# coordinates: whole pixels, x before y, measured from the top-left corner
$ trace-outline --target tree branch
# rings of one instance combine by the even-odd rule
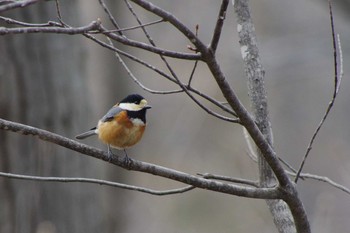
[[[273,146],[271,125],[269,119],[266,90],[264,84],[264,77],[265,73],[261,63],[254,26],[251,16],[248,0],[234,0],[234,10],[237,16],[237,29],[239,37],[239,41],[241,48],[241,53],[244,63],[246,76],[248,79],[249,94],[256,124],[252,124],[249,116],[245,125],[238,111],[234,109],[238,115],[257,146],[259,150],[257,150],[259,163],[259,178],[261,187],[269,187],[276,184],[276,177],[280,184],[284,194],[284,201],[274,200],[267,200],[267,204],[273,217],[275,225],[280,233],[302,232],[306,233],[310,233],[310,227],[306,213],[295,186],[287,174],[279,161],[278,157],[272,147]],[[256,127],[258,127],[258,131],[254,133]]]
[[[139,25],[124,28],[118,29],[114,29],[106,31],[108,32],[121,32],[137,29],[152,25],[158,24],[164,22],[163,18],[152,22],[146,23]]]
[[[167,91],[163,91],[153,90],[149,88],[144,85],[137,79],[129,68],[121,57],[117,51],[115,51],[115,55],[116,57],[122,65],[127,72],[129,76],[134,82],[144,90],[150,93],[155,94],[163,94],[163,95],[167,94],[171,94],[183,92],[183,90],[181,89]],[[109,39],[110,46],[113,46],[114,48],[112,41],[107,37],[108,41]]]
[[[198,49],[201,51],[205,51],[207,50],[207,46],[199,40],[197,36],[190,30],[179,20],[173,15],[172,14],[153,4],[147,1],[141,0],[130,0],[133,2],[150,12],[151,12],[156,15],[157,15],[170,23],[176,28],[193,43],[196,47]]]
[[[0,20],[2,20],[8,24],[13,24],[28,27],[53,27],[51,26],[61,27],[62,25],[60,23],[52,21],[50,21],[46,23],[36,24],[24,22],[20,21],[5,17],[1,16],[0,15]]]
[[[336,38],[335,30],[334,25],[332,9],[331,0],[328,0],[330,18],[331,26],[332,41],[333,49],[334,74],[334,86],[333,95],[331,100],[329,103],[324,115],[314,133],[310,141],[305,154],[298,170],[297,174],[295,178],[295,183],[297,183],[298,179],[307,159],[310,152],[315,139],[323,125],[331,110],[333,106],[339,91],[343,73],[343,67],[342,54],[340,40]],[[340,75],[338,75],[338,60],[337,51],[339,51],[340,55]],[[338,43],[338,50],[337,47],[337,41]]]
[[[146,193],[159,196],[175,194],[182,193],[189,191],[195,188],[196,187],[191,186],[187,186],[182,188],[167,190],[162,191],[150,189],[142,187],[130,185],[114,182],[104,180],[87,178],[74,177],[50,177],[34,176],[24,175],[9,173],[0,172],[0,176],[14,179],[27,180],[37,181],[54,182],[59,182],[70,183],[74,182],[85,183],[89,183],[109,186],[114,187]]]
[[[89,24],[90,25],[79,27],[74,28],[70,27],[70,28],[59,27],[53,26],[55,27],[28,27],[10,28],[0,27],[0,35],[16,34],[33,33],[49,33],[70,34],[70,35],[77,34],[81,34],[90,32],[90,31],[99,29],[99,27],[101,23],[100,21],[94,21]]]
[[[226,176],[218,175],[207,173],[197,173],[197,175],[199,175],[203,177],[204,178],[208,179],[212,179],[226,181],[236,183],[243,184],[251,186],[258,188],[259,186],[259,182],[257,181],[253,181],[245,179],[238,178]]]
[[[222,2],[216,25],[214,31],[212,40],[209,47],[212,51],[214,53],[215,53],[218,45],[222,30],[223,25],[226,15],[227,8],[229,3],[229,0],[222,0]]]
[[[279,188],[257,188],[243,187],[236,185],[219,182],[197,177],[189,174],[172,169],[132,159],[126,163],[122,157],[117,156],[110,158],[108,153],[92,147],[83,144],[57,134],[52,133],[48,131],[25,125],[5,120],[0,118],[0,129],[19,133],[25,135],[30,135],[35,136],[42,140],[50,142],[95,158],[100,159],[126,169],[136,171],[152,174],[187,184],[199,188],[234,195],[251,198],[262,199],[277,199],[282,198]]]
[[[299,176],[301,180],[301,178],[306,179],[311,179],[324,182],[327,183],[332,186],[348,194],[350,194],[350,189],[345,186],[338,183],[334,181],[327,177],[308,173],[300,173]],[[295,177],[296,175],[296,173],[290,172],[287,173]]]
[[[125,45],[138,48],[157,54],[174,58],[189,60],[198,60],[202,59],[200,54],[184,53],[163,49],[149,45],[145,43],[129,39],[123,36],[118,35],[114,33],[108,32],[109,31],[105,28],[101,26],[100,31],[102,33],[113,40],[117,41]]]
[[[4,11],[11,10],[17,8],[22,8],[28,6],[32,4],[34,4],[40,1],[41,0],[27,0],[23,1],[16,1],[12,3],[7,4],[3,6],[0,6],[0,13]]]
[[[107,6],[103,0],[98,0],[104,11],[105,11],[111,22],[114,26],[116,29],[120,29],[120,27],[112,14]],[[123,35],[122,31],[117,32],[121,35]]]

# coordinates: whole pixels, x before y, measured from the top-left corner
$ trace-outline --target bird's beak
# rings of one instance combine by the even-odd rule
[[[148,109],[153,108],[149,105],[144,106],[145,109]]]

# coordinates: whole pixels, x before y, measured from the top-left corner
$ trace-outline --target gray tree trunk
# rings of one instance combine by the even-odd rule
[[[0,37],[0,117],[31,125],[61,134],[65,136],[72,137],[87,127],[91,127],[91,121],[87,122],[87,115],[90,111],[86,80],[84,53],[81,41],[83,37],[70,37],[52,34],[33,34],[29,35],[17,35]],[[102,209],[102,191],[94,186],[84,184],[48,183],[43,183],[23,181],[0,178],[0,232],[38,232],[38,230],[62,232],[106,232],[106,228],[115,231],[117,221],[112,222],[113,230],[106,223],[106,210]],[[90,171],[94,170],[94,161],[54,145],[33,138],[15,135],[1,130],[0,135],[0,171],[23,174],[47,176],[78,176],[83,177]],[[36,5],[6,13],[13,18],[22,21],[36,23],[47,22],[48,19],[55,19],[56,14],[53,2]],[[69,1],[62,5],[62,13],[66,21],[79,24],[77,17],[78,5],[73,1]]]

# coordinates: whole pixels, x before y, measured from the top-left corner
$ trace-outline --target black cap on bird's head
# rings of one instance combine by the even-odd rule
[[[136,94],[132,94],[130,95],[129,95],[122,100],[120,102],[118,105],[120,108],[130,111],[135,111],[146,110],[152,107],[148,105],[146,100],[140,95]]]
[[[145,98],[138,94],[131,94],[129,95],[119,102],[122,103],[129,103],[140,104],[140,102]]]

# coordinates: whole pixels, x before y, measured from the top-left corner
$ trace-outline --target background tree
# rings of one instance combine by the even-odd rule
[[[198,68],[195,70],[192,64],[188,62],[182,63],[177,60],[173,60],[160,66],[156,61],[156,57],[137,53],[137,57],[142,59],[147,58],[151,58],[152,64],[156,63],[156,67],[160,67],[164,66],[169,69],[168,72],[161,74],[177,84],[183,89],[179,91],[196,94],[190,98],[198,101],[198,89],[207,94],[213,90],[212,74],[225,97],[238,116],[240,124],[244,125],[257,143],[258,147],[276,175],[281,187],[277,189],[264,189],[254,188],[256,183],[246,182],[245,183],[253,186],[253,188],[247,188],[219,182],[210,181],[196,177],[189,176],[167,169],[165,169],[144,163],[136,162],[131,165],[129,169],[144,171],[178,180],[199,187],[239,195],[263,198],[283,198],[289,205],[296,220],[296,225],[300,232],[307,232],[308,226],[300,200],[297,196],[295,190],[275,156],[275,153],[264,138],[271,138],[270,127],[267,112],[266,104],[263,83],[264,72],[258,57],[258,53],[256,49],[256,40],[254,37],[254,29],[249,17],[249,12],[245,1],[236,1],[235,10],[237,13],[238,29],[240,36],[240,47],[245,63],[245,69],[251,82],[249,86],[250,95],[253,100],[253,111],[256,116],[255,120],[260,128],[262,135],[255,124],[253,118],[247,113],[234,92],[229,86],[231,82],[236,87],[236,80],[228,79],[226,73],[232,73],[220,68],[217,57],[222,54],[216,45],[220,38],[221,24],[224,20],[228,1],[223,1],[218,19],[215,19],[217,14],[212,14],[213,19],[211,22],[215,29],[214,37],[210,30],[204,30],[200,26],[198,39],[195,34],[162,9],[150,6],[147,2],[141,1],[133,1],[155,14],[150,16],[137,13],[138,17],[145,17],[147,22],[152,22],[160,19],[157,17],[153,20],[154,15],[157,15],[174,25],[177,29],[190,39],[193,44],[191,46],[192,50],[197,50],[201,53],[191,53],[183,47],[190,42],[179,40],[180,48],[187,52],[175,53],[171,53],[163,50],[162,53],[168,56],[176,57],[180,56],[187,59],[199,59]],[[213,154],[216,162],[219,156],[228,152],[232,155],[232,149],[225,151],[209,150],[210,147],[205,147],[200,144],[196,147],[196,142],[202,140],[206,144],[214,145],[217,140],[213,140],[215,137],[220,139],[227,140],[227,144],[232,145],[232,136],[228,136],[224,128],[227,128],[227,122],[222,122],[222,129],[219,124],[215,124],[213,128],[208,127],[212,122],[212,118],[198,124],[196,120],[197,127],[203,129],[204,134],[201,138],[196,136],[200,134],[187,135],[185,138],[184,133],[175,128],[169,128],[169,124],[167,121],[157,122],[159,129],[162,129],[159,134],[152,133],[152,135],[160,135],[164,144],[167,136],[175,147],[181,146],[180,150],[162,150],[162,146],[159,142],[155,144],[157,149],[154,153],[158,153],[164,157],[165,154],[172,158],[182,154],[199,154],[203,160],[203,154],[212,155],[204,159],[209,160]],[[150,46],[126,40],[130,38],[128,33],[126,37],[120,37],[121,31],[110,31],[106,29],[107,25],[103,19],[101,26],[99,22],[89,24],[90,27],[80,28],[71,28],[64,24],[57,24],[47,30],[53,32],[58,31],[65,33],[92,33],[96,30],[114,40],[127,44],[144,48],[157,53],[161,51],[158,47]],[[206,111],[226,121],[236,121],[236,115],[227,106],[215,101],[209,96],[203,96],[226,113],[224,116],[221,112],[212,112],[212,105],[209,109],[206,101],[202,107]],[[47,135],[46,140],[50,140],[70,148],[101,158],[105,158],[103,154],[74,143],[60,138],[60,142]],[[264,159],[260,161],[260,184],[272,187],[275,182],[273,177],[267,166],[263,164]],[[173,105],[170,113],[177,116],[181,126],[186,124],[185,119],[189,119],[190,114],[193,113],[193,103],[187,111],[178,111],[174,114],[174,107],[177,103],[172,101]],[[156,83],[150,82],[147,77],[149,77],[147,69],[142,71],[142,76],[138,75],[136,69],[130,69],[136,74],[137,80],[145,84],[151,84],[159,88],[163,87],[168,83],[163,83],[157,80]],[[287,227],[294,225],[288,212],[285,212],[287,216],[282,219],[289,219],[286,224],[275,218],[275,222],[280,232],[294,232],[293,227]],[[214,167],[213,163],[208,161],[207,165],[196,163],[198,170],[223,174],[225,170],[224,166]],[[169,23],[163,23],[156,26],[163,32],[156,34],[165,37],[166,31],[161,27],[168,28]],[[181,151],[187,145],[191,148],[201,148],[200,153]],[[191,173],[194,171],[193,163],[188,163],[182,170],[190,169]],[[273,203],[269,202],[270,208],[281,210],[277,205],[281,203]],[[208,136],[208,131],[214,133],[215,131],[219,133],[211,140]],[[106,41],[104,46],[114,50],[111,46],[110,42]],[[226,170],[232,177],[232,165]],[[158,115],[165,116],[165,106]],[[181,66],[181,75],[176,74],[178,66]],[[118,159],[112,162],[125,167]],[[208,48],[202,41],[210,41],[210,45]],[[222,97],[214,92],[214,94],[219,101]],[[107,7],[105,9],[111,19],[113,19]],[[132,32],[130,36],[138,36],[138,34]],[[117,24],[111,20],[115,27],[120,28]],[[150,71],[160,71],[153,67]],[[85,34],[85,36],[91,37],[94,34]],[[167,97],[160,98],[164,103]],[[201,132],[194,130],[192,127],[190,132]],[[157,164],[161,164],[161,160],[157,159]],[[280,216],[280,213],[272,213],[276,216]],[[163,47],[168,46],[170,43],[165,43]],[[204,31],[208,35],[200,35]],[[162,58],[158,61],[163,62],[165,58]],[[193,76],[189,74],[193,71],[195,71]],[[159,38],[155,37],[155,41],[158,42]],[[255,100],[263,101],[259,104]],[[103,2],[100,1],[101,6],[104,6]],[[186,67],[187,65],[188,71],[186,76]],[[240,140],[235,137],[235,142]],[[222,48],[226,49],[228,46],[223,46]],[[212,56],[215,52],[217,56]],[[197,102],[195,103],[199,104],[204,102]],[[172,152],[175,156],[170,156]],[[194,200],[198,200],[198,195]],[[242,153],[237,150],[236,153]],[[168,161],[168,156],[167,159],[162,161]],[[223,159],[224,163],[228,162]],[[140,226],[146,225],[141,223]],[[151,31],[153,27],[149,27]],[[152,40],[148,43],[152,44]],[[206,63],[208,70],[204,64]],[[206,178],[210,178],[207,174]],[[256,88],[261,88],[260,91]],[[62,17],[65,22],[67,21]]]
[[[82,37],[62,37],[51,34],[39,35],[25,34],[20,36],[12,35],[2,37],[0,41],[1,65],[0,87],[1,117],[66,135],[72,137],[83,128],[92,123],[89,117],[97,119],[97,114],[92,114],[94,98],[89,95],[88,86],[92,85],[106,88],[105,83],[96,79],[90,85],[87,77],[86,52],[82,45],[84,41]],[[104,232],[121,230],[122,226],[118,222],[123,220],[122,216],[111,221],[101,216],[118,216],[118,212],[104,204],[104,200],[109,194],[92,186],[70,185],[46,183],[36,183],[5,179],[1,179],[1,204],[0,232],[7,232],[95,232],[100,231]],[[75,156],[59,147],[44,143],[33,138],[25,138],[0,131],[1,150],[0,163],[1,171],[46,176],[102,176],[111,179],[119,175],[115,173],[106,173],[107,165],[97,163],[81,156]],[[46,4],[38,4],[25,8],[3,12],[2,16],[30,23],[44,22],[57,14],[53,2]],[[62,5],[62,11],[66,21],[79,25],[81,20],[76,14],[79,8],[78,2],[68,2]],[[98,101],[107,104],[106,98],[112,99],[112,97],[96,93]],[[118,193],[118,200],[113,201],[123,207],[123,193]],[[96,209],[101,210],[99,215],[93,214]],[[110,68],[110,72],[116,69]]]

